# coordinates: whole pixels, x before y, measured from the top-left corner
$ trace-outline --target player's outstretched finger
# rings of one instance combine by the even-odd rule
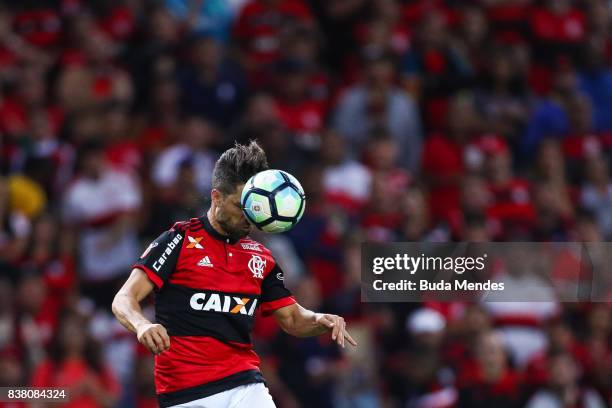
[[[348,331],[345,330],[345,337],[346,339],[349,343],[350,344],[354,346],[357,346],[357,343],[351,336],[348,332]]]
[[[338,339],[337,344],[342,347],[344,347],[344,331],[343,324],[339,324]]]
[[[346,323],[344,319],[342,317],[342,327],[341,331],[342,335],[342,345],[343,349],[345,347],[346,335]]]
[[[341,332],[341,326],[337,320],[334,324],[332,331],[332,338],[333,340],[337,340],[340,332]]]

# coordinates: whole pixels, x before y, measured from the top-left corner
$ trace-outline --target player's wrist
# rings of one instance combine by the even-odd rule
[[[134,327],[136,331],[137,336],[139,336],[153,323],[146,321],[142,321],[135,324]]]

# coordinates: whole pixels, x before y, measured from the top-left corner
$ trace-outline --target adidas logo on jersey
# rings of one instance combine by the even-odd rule
[[[209,267],[213,267],[213,265],[210,260],[208,256],[204,256],[198,263],[197,266]]]

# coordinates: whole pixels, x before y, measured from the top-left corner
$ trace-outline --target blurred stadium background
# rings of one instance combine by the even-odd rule
[[[272,319],[258,319],[254,338],[271,391],[279,407],[536,407],[606,407],[612,403],[611,303],[563,303],[557,302],[493,304],[361,304],[359,293],[361,241],[604,241],[612,238],[612,3],[608,0],[412,0],[165,0],[19,0],[0,4],[0,385],[68,386],[74,394],[70,407],[155,407],[151,357],[109,314],[111,297],[148,241],[178,220],[200,215],[206,207],[212,167],[219,153],[236,141],[259,140],[266,150],[271,167],[287,170],[302,180],[309,201],[303,221],[286,236],[257,236],[271,248],[286,271],[286,283],[306,307],[344,315],[361,347],[340,351],[328,338],[294,339],[280,332]],[[1,403],[2,408],[26,405]]]

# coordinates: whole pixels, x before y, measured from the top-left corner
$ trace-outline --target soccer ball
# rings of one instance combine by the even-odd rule
[[[305,208],[305,194],[298,180],[290,174],[281,170],[271,169],[260,172],[253,176],[246,182],[241,195],[241,202],[244,213],[248,221],[264,232],[273,233],[287,232],[301,219]]]

